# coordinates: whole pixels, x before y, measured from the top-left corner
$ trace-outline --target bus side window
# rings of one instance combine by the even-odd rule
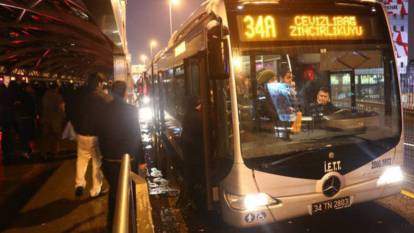
[[[233,130],[230,95],[229,90],[229,80],[211,80],[210,83],[211,102],[213,114],[212,115],[212,132],[213,136],[212,143],[214,148],[212,160],[212,175],[213,184],[218,186],[218,181],[222,180],[227,175],[228,175],[232,167],[234,158],[233,149]]]
[[[158,83],[158,92],[155,94],[158,95],[159,111],[160,117],[159,121],[160,120],[163,127],[164,127],[164,120],[165,100],[166,95],[165,91],[164,82],[165,76],[165,72],[163,71],[159,71],[158,76],[159,77],[158,80],[157,85]]]
[[[172,82],[173,75],[173,71],[174,70],[170,69],[166,71],[164,76],[165,78],[163,81],[164,85],[165,97],[165,110],[171,114],[174,114],[174,94]]]
[[[184,70],[184,66],[180,66],[175,68],[174,73],[174,77],[173,79],[175,95],[175,111],[176,117],[179,121],[183,119],[184,112],[185,94],[185,81]]]
[[[190,59],[186,65],[186,71],[185,69],[186,75],[186,95],[191,96],[195,96],[199,97],[200,95],[200,70],[198,62],[197,64],[197,59]]]
[[[195,96],[199,96],[200,94],[200,88],[199,71],[199,65],[195,63],[193,63],[193,65],[191,67],[191,75],[192,91],[192,95]]]

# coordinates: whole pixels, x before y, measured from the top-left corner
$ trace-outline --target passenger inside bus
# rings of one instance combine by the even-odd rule
[[[266,116],[270,116],[270,118],[274,123],[274,127],[278,130],[277,134],[282,138],[289,138],[290,132],[296,133],[300,131],[300,118],[296,117],[301,114],[300,112],[296,95],[295,84],[292,73],[289,69],[285,68],[286,69],[279,69],[279,80],[271,69],[264,69],[258,72],[256,79],[258,84],[258,95],[261,100],[262,109]]]
[[[288,121],[290,122],[295,121],[297,109],[295,109],[294,104],[296,97],[295,93],[291,86],[293,80],[293,76],[291,71],[287,69],[282,69],[279,73],[279,82],[269,82],[266,84],[266,88],[270,96],[272,102],[276,110],[278,117],[280,121]]]
[[[380,50],[370,49],[356,52],[353,48],[346,47],[325,49],[316,47],[304,50],[286,48],[286,52],[280,51],[268,52],[261,54],[244,54],[239,56],[235,68],[239,114],[241,142],[243,142],[242,151],[249,158],[289,153],[299,150],[304,150],[315,147],[315,142],[325,145],[334,143],[338,145],[355,143],[356,139],[351,136],[357,135],[370,140],[375,140],[382,135],[398,133],[398,125],[391,122],[398,122],[398,112],[390,109],[398,109],[398,101],[394,81],[387,78],[391,71],[383,59],[392,58]],[[273,82],[275,76],[279,77],[281,81]],[[321,87],[326,87],[327,90],[320,91]],[[303,112],[303,116],[298,117],[299,112]],[[264,73],[271,77],[264,78]],[[346,140],[338,139],[347,136]],[[294,87],[293,80],[296,85],[296,91]]]

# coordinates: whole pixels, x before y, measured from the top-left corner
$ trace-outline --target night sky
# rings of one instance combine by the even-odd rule
[[[127,3],[127,37],[129,50],[131,54],[133,64],[141,63],[138,57],[145,53],[148,57],[150,53],[149,48],[149,39],[155,39],[159,42],[156,51],[167,46],[167,43],[170,36],[169,27],[169,13],[168,0],[129,0]],[[173,8],[173,31],[177,29],[190,15],[193,11],[197,9],[204,0],[181,0],[181,3]]]

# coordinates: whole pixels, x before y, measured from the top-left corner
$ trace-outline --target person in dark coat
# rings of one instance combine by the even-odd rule
[[[99,149],[98,134],[98,127],[97,123],[101,116],[108,102],[111,101],[111,97],[103,92],[101,85],[102,84],[101,79],[98,73],[91,73],[88,78],[88,82],[86,87],[81,94],[77,97],[78,111],[70,114],[75,131],[77,134],[77,160],[76,167],[75,190],[75,196],[81,196],[86,186],[86,181],[85,176],[89,162],[92,158],[92,186],[90,190],[90,197],[98,197],[101,193],[103,176],[101,168],[101,153]]]
[[[25,83],[21,83],[19,87],[19,91],[18,91],[16,100],[14,106],[15,118],[17,133],[20,139],[22,148],[22,156],[27,159],[29,159],[31,155],[32,151],[30,144],[34,138],[35,132],[35,115],[36,109],[34,95],[33,90],[30,85]]]
[[[320,118],[324,116],[329,115],[339,110],[339,108],[335,106],[330,102],[330,97],[329,90],[327,87],[324,87],[320,88],[316,97],[316,102],[311,104],[310,105],[308,111],[307,109],[307,114],[317,118]]]
[[[0,84],[0,126],[2,133],[2,146],[1,144],[2,150],[3,160],[3,164],[8,164],[13,159],[14,153],[14,141],[12,133],[13,127],[13,112],[11,96],[8,88],[4,84]]]
[[[203,128],[202,115],[202,105],[201,100],[197,97],[190,97],[186,105],[185,113],[183,119],[182,133],[184,164],[183,173],[185,177],[183,192],[178,202],[179,205],[183,204],[182,202],[190,207],[195,208],[198,206],[203,206],[205,201],[203,195],[199,195],[205,192],[203,188],[205,183],[204,176],[205,178],[204,159]]]
[[[115,210],[116,192],[117,188],[121,162],[124,154],[129,154],[131,159],[131,164],[144,164],[144,157],[142,149],[140,130],[139,125],[138,110],[136,107],[126,103],[124,99],[126,95],[126,83],[122,81],[117,81],[113,83],[112,91],[113,99],[108,105],[104,114],[101,118],[98,137],[100,149],[103,157],[103,162],[102,166],[105,178],[107,179],[110,187],[109,190],[109,198],[108,205],[109,209],[108,216],[108,229],[111,230]],[[134,166],[130,167],[135,170]]]
[[[49,89],[45,93],[42,98],[42,116],[41,120],[42,130],[41,156],[46,160],[54,156],[56,156],[59,150],[59,143],[61,136],[63,128],[63,122],[65,117],[64,106],[63,98],[59,92],[58,87],[56,83],[49,83]]]

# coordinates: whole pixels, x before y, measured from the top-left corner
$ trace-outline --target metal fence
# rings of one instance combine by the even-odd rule
[[[401,99],[404,112],[405,149],[405,165],[406,171],[413,175],[414,175],[414,79],[412,75],[402,75],[400,83],[401,85],[401,92],[402,94]]]
[[[135,198],[133,185],[133,181],[131,177],[131,166],[130,168],[131,160],[129,154],[125,154],[122,160],[119,176],[116,199],[116,203],[115,214],[112,228],[112,232],[117,233],[137,233],[136,223]]]

